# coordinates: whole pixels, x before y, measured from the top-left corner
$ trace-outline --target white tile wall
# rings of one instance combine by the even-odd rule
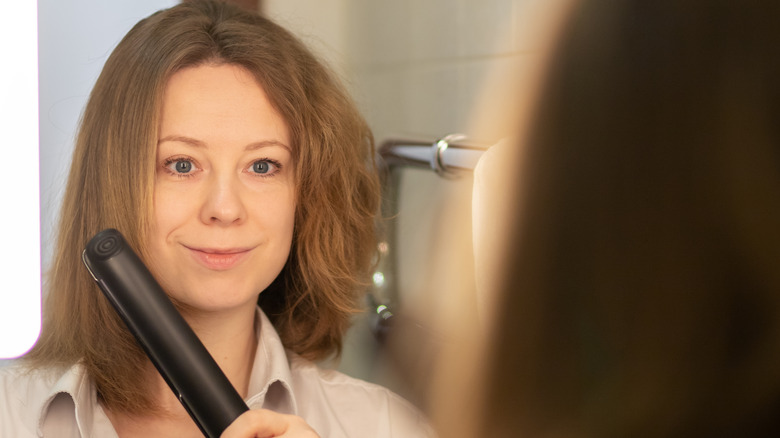
[[[355,98],[372,127],[378,143],[393,137],[414,137],[431,140],[456,131],[470,135],[480,143],[496,142],[508,133],[498,128],[503,115],[485,112],[486,86],[494,99],[514,99],[519,85],[533,69],[517,67],[533,64],[540,43],[537,17],[540,7],[559,0],[336,0],[326,2],[311,0],[265,0],[265,11],[271,16],[281,17],[292,29],[315,43],[325,40],[319,47],[336,52],[338,56],[325,54],[325,58],[338,60],[337,70],[343,73]],[[431,260],[439,257],[444,248],[456,248],[436,231],[439,224],[457,222],[452,239],[467,243],[464,250],[469,250],[471,179],[467,177],[455,182],[445,181],[426,171],[410,171],[405,174],[400,189],[401,204],[398,216],[398,269],[402,303],[436,320],[454,302],[466,302],[463,297],[451,296],[449,273],[445,268],[431,278]],[[370,365],[374,348],[365,344],[366,336],[361,332],[348,338],[341,370],[393,386]],[[497,81],[497,71],[513,71],[513,86],[503,87],[489,81]],[[332,29],[326,33],[312,37],[319,29]],[[322,14],[323,3],[332,9]],[[333,20],[339,24],[325,24],[322,20]],[[359,322],[359,330],[365,330],[364,322]],[[449,217],[452,212],[462,217]]]
[[[348,0],[348,26],[345,53],[356,96],[374,130],[379,143],[391,137],[434,139],[453,132],[465,133],[479,143],[493,143],[505,134],[483,129],[472,134],[475,110],[492,71],[516,65],[520,60],[533,54],[534,34],[519,26],[529,26],[530,18],[518,17],[520,13],[531,12],[542,0],[433,0],[389,2],[378,0]],[[470,219],[467,208],[454,207],[467,217],[442,217],[449,203],[470,203],[471,183],[467,177],[456,183],[438,179],[430,172],[426,175],[408,171],[400,188],[401,203],[398,220],[398,273],[402,303],[433,319],[442,318],[442,298],[450,292],[436,289],[448,281],[444,278],[430,278],[431,262],[441,250],[442,242],[436,240],[435,227],[442,222],[458,221],[456,235],[469,237]]]

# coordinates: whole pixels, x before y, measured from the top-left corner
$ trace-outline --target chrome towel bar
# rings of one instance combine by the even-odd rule
[[[400,165],[421,168],[429,168],[441,176],[446,176],[464,170],[473,170],[482,155],[490,146],[463,143],[466,135],[458,134],[450,134],[432,142],[416,140],[391,139],[384,142],[379,149],[381,160],[388,166]]]

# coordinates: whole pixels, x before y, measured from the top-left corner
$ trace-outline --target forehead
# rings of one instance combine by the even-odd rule
[[[166,85],[163,97],[159,126],[159,138],[174,135],[183,135],[196,138],[205,142],[214,141],[223,142],[273,140],[289,145],[289,130],[285,121],[271,103],[265,91],[252,74],[243,67],[231,64],[209,65],[211,64],[185,68],[172,75]]]

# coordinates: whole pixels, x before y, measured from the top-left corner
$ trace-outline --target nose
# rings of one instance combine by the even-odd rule
[[[246,210],[242,199],[240,182],[235,178],[225,175],[215,175],[208,183],[208,187],[200,213],[201,219],[204,223],[225,226],[242,223],[246,217]]]

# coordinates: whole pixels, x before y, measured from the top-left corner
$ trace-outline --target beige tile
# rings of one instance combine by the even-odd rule
[[[452,59],[459,55],[459,39],[458,35],[462,30],[463,23],[460,5],[461,0],[425,0],[415,2],[411,8],[409,18],[412,41],[411,48],[411,61]]]
[[[460,129],[457,118],[458,110],[460,67],[458,63],[444,63],[427,65],[411,68],[407,73],[406,93],[408,93],[409,106],[406,110],[404,120],[410,131],[435,137],[441,136]]]
[[[508,53],[515,50],[514,35],[514,19],[516,6],[514,0],[461,0],[461,14],[463,18],[463,22],[457,34],[459,39],[459,55],[463,57],[482,57]]]
[[[411,51],[412,37],[410,29],[409,12],[411,0],[398,0],[390,2],[378,0],[350,0],[347,9],[348,19],[348,26],[345,50],[350,52],[354,62],[374,66],[385,66],[408,62]]]
[[[407,93],[403,92],[406,88],[406,82],[399,69],[389,69],[384,71],[366,73],[360,82],[363,92],[360,96],[359,105],[374,133],[376,141],[380,143],[392,135],[403,131],[406,110],[409,106]]]

